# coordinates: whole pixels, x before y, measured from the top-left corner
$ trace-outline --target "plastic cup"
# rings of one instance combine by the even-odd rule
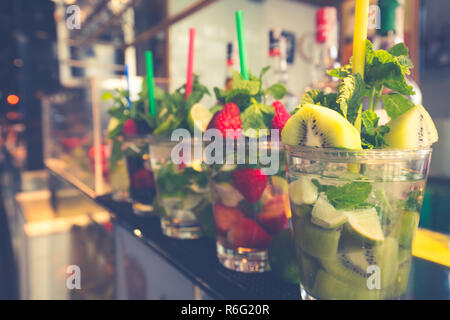
[[[289,190],[296,251],[300,270],[300,286],[302,299],[388,299],[399,298],[405,293],[412,259],[412,241],[417,228],[431,156],[431,149],[411,150],[377,150],[349,151],[300,147],[288,147],[288,172]]]
[[[171,238],[184,239],[196,239],[202,236],[201,230],[198,218],[203,209],[210,203],[210,193],[208,175],[203,165],[201,156],[195,157],[193,150],[194,142],[182,142],[192,153],[191,159],[177,163],[179,161],[172,159],[172,152],[180,142],[171,141],[166,138],[152,137],[150,144],[150,152],[151,166],[154,173],[157,193],[157,201],[161,217],[161,226],[163,234]]]
[[[248,273],[263,272],[269,269],[268,254],[268,248],[273,236],[288,227],[290,216],[290,212],[288,196],[288,186],[286,178],[286,165],[284,149],[277,143],[266,142],[259,144],[258,153],[271,154],[274,161],[271,173],[263,170],[268,166],[261,164],[261,157],[253,157],[256,161],[250,161],[251,155],[240,165],[238,160],[235,164],[211,164],[211,189],[214,215],[216,226],[216,234],[217,256],[222,265],[231,270]],[[238,156],[243,154],[243,150],[236,146],[232,158],[236,160]],[[245,145],[245,154],[256,154],[250,149],[248,139]]]
[[[156,191],[153,173],[151,169],[149,158],[148,145],[149,145],[147,137],[138,137],[127,139],[124,144],[125,157],[129,183],[129,195],[133,210],[136,215],[144,216],[153,215],[153,202],[156,195]]]

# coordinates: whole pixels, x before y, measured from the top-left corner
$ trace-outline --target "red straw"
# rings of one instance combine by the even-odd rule
[[[187,73],[187,77],[185,89],[185,100],[188,100],[187,99],[192,92],[193,86],[193,70],[194,50],[195,28],[190,28],[189,33],[189,47],[188,58]]]

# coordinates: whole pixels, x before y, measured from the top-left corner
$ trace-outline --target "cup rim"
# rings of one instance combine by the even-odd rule
[[[372,149],[350,150],[335,148],[323,148],[299,146],[285,146],[289,156],[314,160],[320,159],[353,160],[395,160],[402,161],[407,160],[422,159],[431,155],[432,151],[432,146],[428,147],[413,149]]]

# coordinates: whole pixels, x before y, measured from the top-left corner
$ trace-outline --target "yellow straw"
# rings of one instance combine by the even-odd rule
[[[369,4],[369,0],[356,0],[355,19],[354,31],[353,48],[353,52],[352,67],[353,73],[359,73],[363,79],[364,77],[365,53],[365,43],[367,38],[368,20]]]
[[[354,74],[359,73],[364,80],[365,54],[368,24],[369,0],[356,0],[355,19],[354,32],[353,47],[352,70]],[[355,126],[358,131],[361,131],[361,121],[362,105],[359,110],[357,118],[355,121]]]

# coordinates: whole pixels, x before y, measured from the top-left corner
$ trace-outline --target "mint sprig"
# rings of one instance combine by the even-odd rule
[[[266,135],[270,134],[271,123],[274,116],[274,108],[257,102],[255,99],[252,99],[251,105],[241,114],[242,127],[242,131],[245,136],[252,138],[257,138],[259,137],[264,133],[258,129],[267,129]]]
[[[319,192],[324,192],[327,197],[328,201],[337,209],[352,210],[356,209],[360,209],[370,207],[374,206],[366,201],[372,190],[372,185],[368,182],[353,182],[346,184],[342,186],[322,185],[316,178],[311,181],[318,187]]]

